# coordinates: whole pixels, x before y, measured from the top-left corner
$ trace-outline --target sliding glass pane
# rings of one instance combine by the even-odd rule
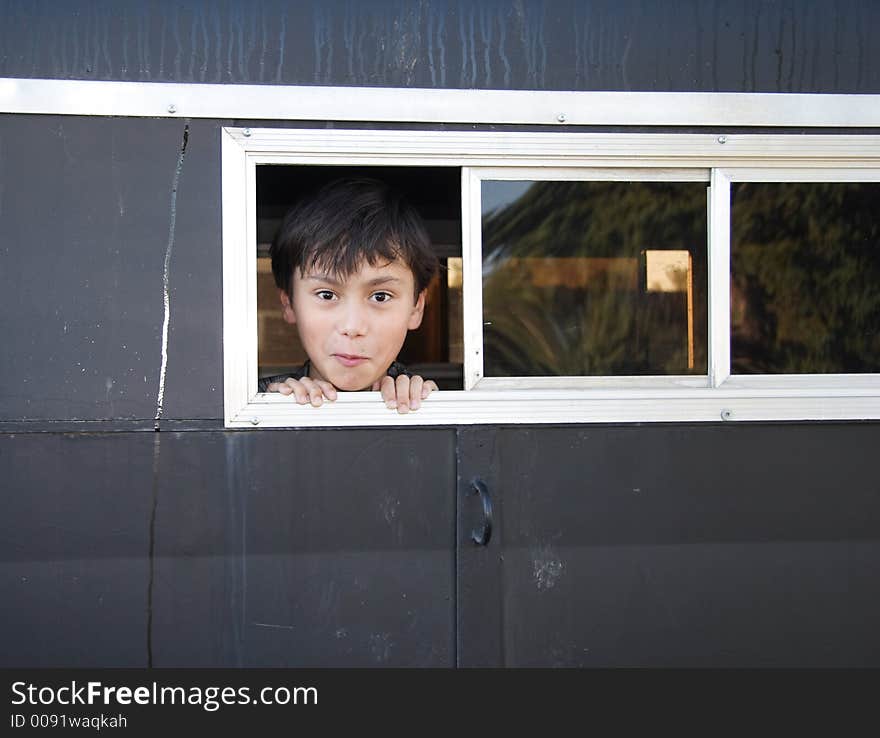
[[[737,374],[814,373],[880,373],[880,183],[736,183],[732,191],[731,292],[732,372]]]
[[[482,188],[483,300],[484,376],[489,377],[530,376],[611,376],[707,374],[707,183],[629,182],[483,181]]]

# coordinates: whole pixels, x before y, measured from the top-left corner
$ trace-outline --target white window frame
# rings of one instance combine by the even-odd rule
[[[863,387],[880,389],[880,374],[803,374],[733,375],[731,369],[731,356],[730,311],[729,306],[713,325],[719,342],[724,350],[716,368],[715,385],[736,390],[748,391],[760,389],[788,388],[792,389],[801,388],[826,389],[831,396],[845,388]],[[880,169],[867,169],[839,167],[807,170],[795,168],[742,167],[717,169],[715,192],[726,209],[727,217],[731,217],[731,183],[738,182],[787,183],[793,182],[838,183],[853,182],[880,182]],[[725,264],[719,265],[718,277],[725,275],[723,288],[726,292],[726,300],[729,304],[730,264],[730,241],[728,228],[726,241],[720,254]]]
[[[710,387],[708,375],[625,376],[617,375],[609,376],[485,377],[484,371],[482,291],[481,186],[482,181],[520,180],[549,181],[603,181],[710,182],[711,170],[696,168],[639,168],[634,166],[615,168],[570,168],[513,167],[465,167],[462,178],[468,180],[467,189],[469,193],[469,236],[463,246],[463,291],[472,297],[465,300],[464,321],[465,328],[464,351],[464,389],[518,389],[522,390],[545,389],[636,388]]]
[[[735,181],[869,181],[880,181],[880,137],[874,135],[664,134],[529,133],[470,131],[224,129],[222,138],[225,421],[228,427],[285,427],[496,424],[501,423],[685,422],[785,420],[851,420],[880,418],[880,374],[731,376],[729,308],[730,250],[730,182]],[[256,166],[265,164],[462,167],[462,185],[464,341],[471,389],[435,393],[417,412],[402,416],[385,408],[376,392],[342,393],[337,401],[315,409],[274,393],[257,394],[256,261]],[[517,176],[540,173],[541,178],[636,177],[709,178],[709,367],[707,377],[554,378],[538,386],[525,387],[526,382],[483,383],[475,375],[474,349],[482,339],[479,180],[497,178],[501,173]]]

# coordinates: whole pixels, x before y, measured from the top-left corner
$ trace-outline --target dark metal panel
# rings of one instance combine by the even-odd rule
[[[5,420],[154,418],[158,409],[166,275],[170,302],[170,327],[163,418],[222,417],[220,180],[219,175],[219,125],[208,122],[188,123],[188,144],[183,152],[185,121],[27,116],[1,116],[0,125],[0,293],[3,297],[0,325],[6,348],[0,355],[0,416]]]
[[[500,663],[517,666],[876,666],[880,661],[880,642],[874,625],[880,617],[880,585],[875,573],[880,562],[880,489],[872,460],[880,437],[878,424],[766,425],[753,426],[544,428],[485,429],[478,440],[494,448],[482,473],[494,480],[495,496],[505,502],[500,536],[480,552],[460,544],[461,571],[468,576],[464,558],[492,554],[502,560],[500,579],[484,609],[501,608]],[[460,644],[479,637],[475,618],[468,624],[460,620]]]
[[[505,663],[503,650],[505,630],[504,615],[505,525],[503,489],[499,487],[499,460],[497,454],[497,434],[493,428],[471,427],[458,429],[458,466],[457,489],[458,503],[457,526],[457,591],[456,606],[457,628],[457,666],[473,668],[501,666]],[[488,490],[492,507],[493,524],[489,545],[478,545],[473,539],[474,530],[480,530],[484,520],[483,509],[474,488],[475,479],[481,481]]]
[[[4,666],[450,666],[454,659],[454,430],[384,432],[360,431],[299,431],[0,435],[0,474],[7,482],[3,489],[4,514],[0,519],[0,661]]]
[[[243,436],[229,433],[186,433],[152,432],[154,464],[159,481],[150,520],[151,531],[152,571],[150,585],[149,664],[156,667],[226,667],[241,665],[241,606],[245,585],[241,572],[244,566],[243,525],[249,482],[244,474],[248,465]]]
[[[315,0],[293,3],[283,0],[213,2],[209,0],[82,0],[73,4],[51,0],[0,0],[0,76],[49,78],[228,83],[307,84],[450,88],[803,92],[880,92],[878,53],[880,6],[873,0],[818,0],[814,2],[751,0],[678,0],[674,2],[646,2],[639,0],[424,0],[417,3],[398,0]]]
[[[168,275],[170,310],[166,381],[162,414],[164,420],[182,419],[223,418],[222,270],[221,185],[220,139],[222,122],[187,122],[188,134],[185,152],[181,152],[182,140],[177,141],[179,174],[174,205],[166,207],[173,220],[166,219],[163,259],[170,252]],[[182,136],[180,123],[171,129]],[[143,156],[151,155],[144,149]]]
[[[0,495],[3,509],[0,525],[0,661],[5,667],[141,667],[147,664],[147,640],[149,561],[149,525],[152,491],[152,443],[154,434],[72,435],[48,434],[0,435]]]
[[[246,594],[243,618],[243,659],[246,666],[451,666],[454,662],[454,540],[455,436],[453,430],[265,432],[234,439],[247,444],[249,464],[244,476],[250,481],[246,518]]]

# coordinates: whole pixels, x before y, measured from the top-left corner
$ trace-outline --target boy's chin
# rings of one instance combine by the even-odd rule
[[[360,382],[351,381],[349,382],[342,381],[333,383],[336,388],[341,391],[347,391],[347,392],[368,390],[371,389],[372,381],[366,385],[364,385]]]
[[[337,390],[349,392],[356,391],[370,390],[374,381],[368,378],[365,380],[363,377],[349,376],[344,375],[331,378],[330,381]]]

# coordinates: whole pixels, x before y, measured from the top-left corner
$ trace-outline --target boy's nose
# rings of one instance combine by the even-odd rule
[[[339,325],[339,330],[341,334],[351,337],[364,335],[366,331],[365,312],[360,306],[353,304],[347,306],[342,315]]]

